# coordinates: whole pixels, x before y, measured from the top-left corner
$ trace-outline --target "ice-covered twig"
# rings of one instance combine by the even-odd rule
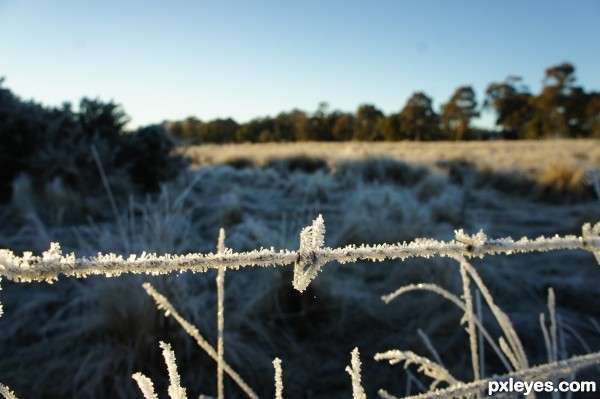
[[[283,389],[282,368],[282,364],[281,359],[277,358],[273,359],[273,364],[275,372],[274,376],[275,384],[275,399],[283,399]]]
[[[504,334],[506,346],[500,340],[500,346],[511,362],[516,370],[524,368],[528,368],[528,361],[522,344],[509,318],[495,303],[493,297],[481,279],[479,275],[464,256],[457,256],[456,260],[460,263],[461,271],[464,270],[476,284],[501,328]]]
[[[151,379],[145,375],[139,372],[132,374],[132,377],[137,383],[145,399],[159,399],[155,391],[153,383]]]
[[[416,354],[410,351],[392,350],[375,354],[374,359],[378,361],[386,360],[393,365],[401,362],[405,362],[405,368],[412,364],[419,365],[418,371],[433,379],[431,386],[431,390],[435,390],[440,383],[446,383],[450,385],[455,385],[461,383],[461,382],[452,376],[449,371],[439,364]]]
[[[584,225],[582,237],[572,235],[514,240],[510,238],[491,240],[481,233],[474,236],[468,236],[461,231],[457,231],[457,240],[447,242],[430,239],[418,239],[409,243],[350,246],[339,248],[323,247],[325,228],[323,219],[319,216],[310,227],[304,229],[301,234],[301,247],[298,251],[263,249],[239,253],[227,252],[214,254],[160,255],[150,254],[132,255],[126,258],[113,254],[101,254],[88,258],[76,258],[74,254],[63,255],[59,244],[52,243],[50,249],[39,256],[34,256],[30,251],[18,256],[6,249],[0,250],[0,276],[19,282],[42,281],[53,282],[60,275],[79,277],[94,275],[116,276],[125,273],[165,274],[177,271],[203,272],[221,267],[235,269],[247,266],[279,266],[295,264],[294,286],[300,290],[305,289],[324,264],[333,261],[341,263],[353,262],[361,259],[377,261],[415,257],[449,256],[482,257],[489,254],[509,254],[566,249],[580,249],[593,252],[600,264],[600,223],[592,227],[588,224]]]
[[[225,267],[219,267],[216,280],[217,290],[217,329],[218,333],[217,344],[217,399],[224,399],[224,382],[223,378],[224,348],[224,298],[225,292],[224,288],[225,272]],[[225,232],[222,227],[219,231],[219,235],[217,249],[218,253],[222,254],[226,252],[225,241]]]
[[[206,341],[197,328],[182,317],[165,297],[156,291],[150,283],[144,283],[143,287],[146,291],[155,301],[158,309],[163,310],[166,316],[172,316],[191,337],[195,339],[197,344],[212,358],[218,362],[218,355],[214,348]],[[238,373],[229,366],[228,363],[223,360],[222,364],[224,372],[228,374],[248,396],[253,399],[258,399],[258,397],[245,381],[240,377]]]
[[[359,349],[356,346],[351,353],[351,365],[346,367],[346,371],[348,372],[351,377],[352,383],[353,399],[367,399],[366,394],[362,386],[361,381],[361,365]]]
[[[17,398],[13,392],[6,386],[2,384],[0,384],[0,394],[6,399],[17,399]]]
[[[168,394],[170,399],[187,399],[186,390],[180,386],[180,377],[177,370],[175,355],[169,344],[160,341],[160,346],[163,350],[163,354],[167,367],[170,383],[168,389]],[[145,399],[156,399],[158,398],[154,389],[154,386],[150,378],[139,372],[132,375],[132,377],[137,383]]]
[[[167,367],[169,378],[170,384],[168,388],[168,394],[171,399],[187,399],[185,388],[181,387],[180,382],[180,377],[177,370],[176,361],[175,355],[171,348],[169,344],[161,341],[160,346],[163,350],[163,356],[165,360]]]

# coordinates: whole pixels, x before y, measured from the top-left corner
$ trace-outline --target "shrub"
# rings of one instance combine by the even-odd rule
[[[157,192],[160,184],[177,176],[186,166],[182,157],[173,153],[175,143],[160,126],[142,127],[131,133],[124,130],[129,119],[122,108],[114,103],[84,98],[79,102],[79,111],[73,112],[69,103],[60,108],[47,108],[32,102],[25,102],[3,87],[0,80],[0,202],[6,202],[11,198],[12,186],[17,176],[25,174],[29,176],[31,188],[34,193],[41,193],[53,187],[62,191],[76,193],[84,198],[102,195],[107,188],[106,184],[111,184],[112,195],[125,198],[132,192]],[[105,185],[97,184],[101,177]]]

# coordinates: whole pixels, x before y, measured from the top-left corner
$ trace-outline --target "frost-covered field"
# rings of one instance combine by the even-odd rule
[[[227,232],[227,247],[240,252],[258,248],[298,249],[300,231],[322,213],[327,228],[326,247],[411,241],[419,237],[451,241],[457,228],[474,234],[482,228],[489,237],[529,237],[580,234],[583,223],[600,221],[600,204],[584,174],[588,170],[600,171],[600,142],[578,141],[461,143],[375,143],[208,146],[187,149],[201,167],[164,188],[159,196],[119,204],[119,213],[108,222],[90,221],[74,225],[56,224],[40,209],[36,215],[31,207],[2,208],[3,227],[0,248],[46,250],[52,241],[60,242],[64,251],[86,256],[100,252],[135,253],[148,252],[167,253],[214,252],[220,226]],[[346,370],[353,347],[360,347],[363,385],[369,397],[375,397],[378,387],[399,396],[429,387],[430,378],[373,360],[374,353],[400,348],[431,357],[425,334],[452,375],[467,382],[473,379],[468,334],[460,323],[463,313],[452,303],[431,293],[412,292],[386,305],[380,298],[407,284],[432,282],[460,296],[463,284],[457,261],[436,257],[431,259],[391,260],[380,262],[328,263],[303,294],[292,289],[293,268],[249,268],[228,272],[225,287],[225,359],[261,397],[274,397],[272,359],[283,359],[284,398],[352,397],[352,384]],[[5,314],[0,318],[0,382],[11,387],[21,398],[50,397],[143,397],[131,375],[138,370],[153,379],[160,396],[168,383],[158,341],[170,342],[189,398],[204,394],[216,395],[216,365],[172,319],[163,317],[140,285],[146,280],[170,300],[184,318],[195,324],[213,346],[216,342],[216,272],[155,277],[123,276],[116,278],[62,279],[54,284],[14,284],[3,280],[0,295]],[[600,350],[599,267],[592,254],[581,251],[558,251],[544,254],[499,255],[472,262],[498,304],[512,320],[531,365],[549,361],[538,315],[546,310],[548,288],[553,286],[560,329],[559,359]],[[491,352],[484,355],[486,375],[507,372],[498,357]],[[242,397],[241,391],[226,377],[227,397]],[[500,332],[490,313],[481,315],[495,337]],[[598,380],[599,371],[591,368],[577,377]],[[60,210],[59,196],[47,199]]]

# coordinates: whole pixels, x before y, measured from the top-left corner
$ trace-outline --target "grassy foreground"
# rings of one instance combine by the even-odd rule
[[[50,241],[60,241],[66,252],[74,251],[80,256],[101,252],[134,253],[148,252],[167,253],[214,252],[220,226],[227,230],[227,246],[238,252],[261,247],[297,249],[300,229],[322,213],[327,225],[326,246],[336,247],[350,244],[400,242],[422,237],[449,240],[460,227],[472,233],[484,228],[489,237],[579,234],[582,223],[600,221],[600,205],[585,175],[588,170],[600,171],[600,144],[596,141],[558,141],[534,142],[438,143],[307,143],[193,147],[186,150],[198,167],[164,188],[159,195],[119,204],[119,213],[109,220],[70,224],[56,222],[58,218],[43,217],[44,209],[4,207],[0,248],[47,250]],[[410,384],[415,394],[428,379],[371,360],[374,353],[397,347],[423,355],[431,353],[419,330],[425,333],[453,375],[468,380],[472,378],[467,335],[460,324],[461,312],[446,301],[428,293],[412,293],[388,306],[379,298],[409,283],[431,282],[460,295],[461,279],[456,264],[446,259],[328,265],[303,295],[291,289],[292,269],[247,269],[229,273],[226,282],[226,359],[262,397],[273,397],[272,358],[281,357],[284,365],[285,397],[351,397],[351,384],[345,370],[352,348],[361,347],[363,382],[369,398],[381,387],[401,395]],[[189,398],[216,392],[216,367],[176,323],[160,314],[141,287],[144,277],[128,276],[112,279],[62,280],[52,286],[45,284],[21,285],[3,281],[4,316],[0,319],[0,379],[22,398],[49,397],[142,397],[131,375],[140,370],[157,383],[157,392],[165,392],[167,383],[157,341],[171,342]],[[561,329],[561,357],[600,349],[599,311],[598,268],[592,254],[572,252],[489,257],[474,264],[499,305],[507,312],[522,340],[532,365],[547,361],[538,315],[545,310],[549,286],[554,288]],[[215,274],[187,274],[149,279],[211,342],[216,343],[216,301]],[[486,366],[490,374],[501,371],[503,366],[490,354]],[[227,397],[241,397],[237,387],[226,381]],[[60,211],[60,195],[47,198]]]

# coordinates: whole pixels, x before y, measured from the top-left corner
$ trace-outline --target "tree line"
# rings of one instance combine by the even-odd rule
[[[456,140],[481,139],[496,137],[511,139],[534,139],[554,137],[591,137],[600,138],[600,92],[588,92],[576,84],[575,67],[566,62],[546,69],[541,93],[533,95],[519,77],[511,76],[501,82],[495,82],[488,85],[481,105],[477,100],[475,90],[470,86],[459,86],[438,112],[434,111],[432,98],[423,92],[414,92],[399,112],[386,115],[373,104],[361,104],[355,112],[330,111],[327,102],[320,103],[316,111],[309,113],[296,109],[270,117],[257,118],[241,124],[230,118],[220,119],[204,122],[194,117],[189,117],[181,121],[165,121],[163,125],[170,134],[189,143],[218,143],[288,141],[345,141]],[[492,132],[474,128],[471,123],[484,110],[495,111],[497,131]]]

